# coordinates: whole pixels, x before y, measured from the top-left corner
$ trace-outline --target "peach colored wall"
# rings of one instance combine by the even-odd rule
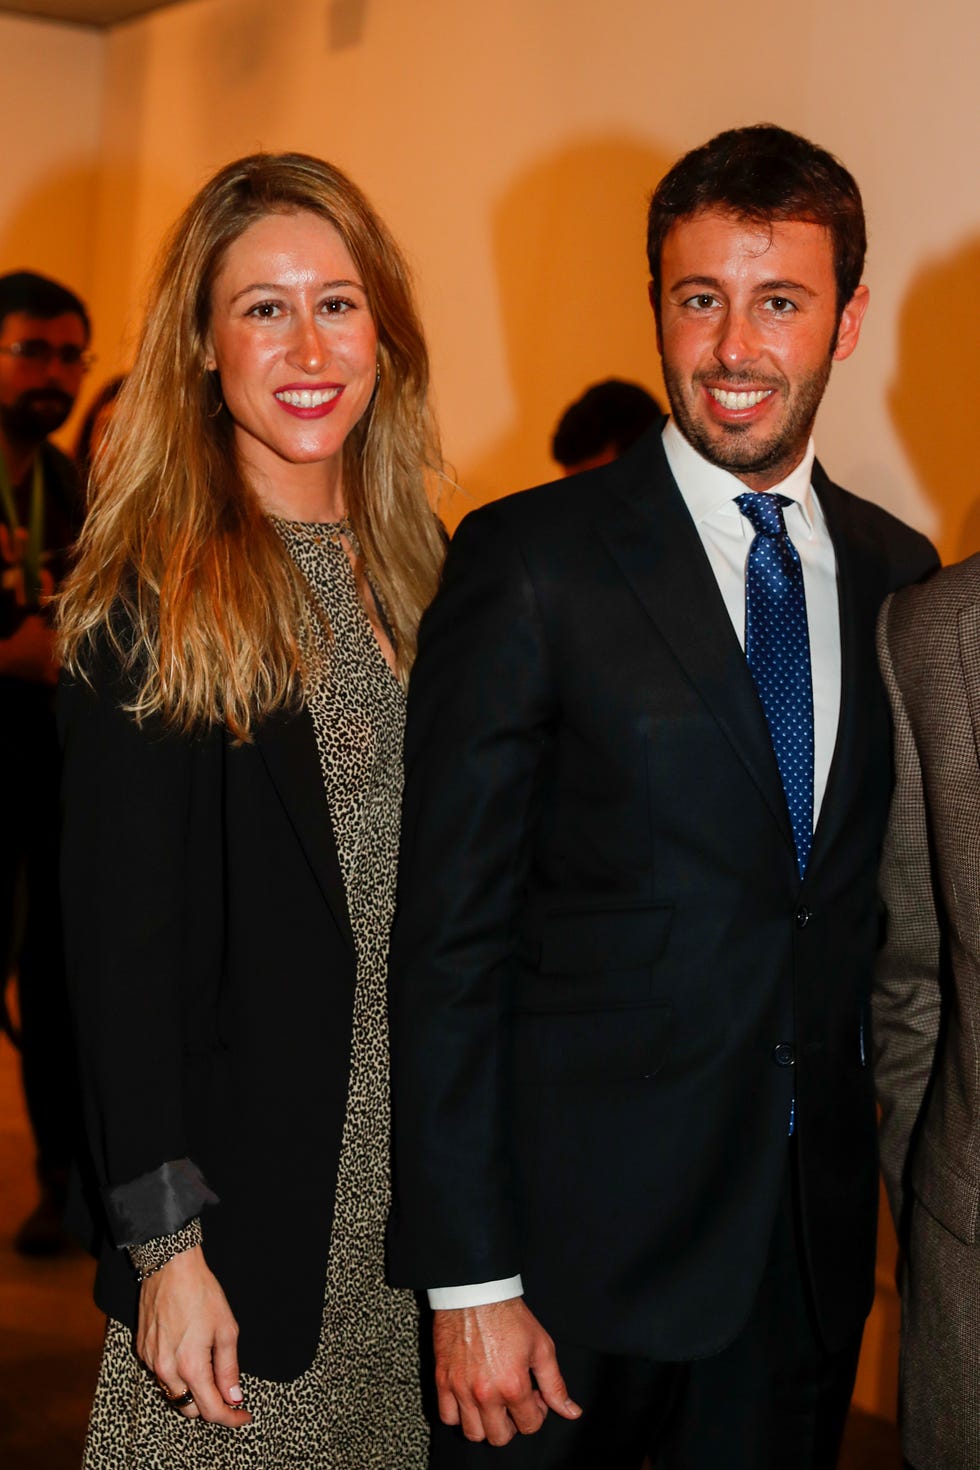
[[[642,250],[645,194],[675,155],[724,126],[768,119],[802,130],[838,152],[855,172],[866,194],[873,243],[867,272],[874,299],[860,351],[837,370],[822,414],[818,448],[833,474],[936,535],[948,559],[979,542],[973,478],[959,444],[975,392],[970,372],[977,322],[980,241],[973,62],[980,45],[980,12],[971,0],[893,0],[840,0],[747,13],[727,0],[705,0],[694,10],[635,0],[495,0],[293,0],[286,12],[261,0],[193,0],[114,30],[107,45],[103,188],[97,234],[96,299],[105,333],[131,333],[149,259],[161,231],[196,185],[228,158],[258,147],[316,150],[346,168],[374,198],[416,263],[430,336],[446,451],[466,492],[453,511],[553,473],[546,444],[559,410],[585,383],[612,372],[659,385]]]
[[[350,172],[373,198],[415,262],[430,339],[445,448],[463,487],[448,514],[554,473],[546,446],[559,411],[587,382],[612,373],[660,386],[642,255],[645,197],[671,159],[723,127],[768,119],[805,132],[839,154],[862,183],[870,221],[872,306],[857,355],[836,369],[819,424],[818,450],[833,475],[935,535],[946,560],[980,547],[980,504],[972,442],[980,316],[980,256],[975,59],[980,52],[980,10],[973,0],[839,0],[747,10],[723,0],[670,8],[641,0],[304,0],[189,0],[103,35],[0,18],[5,59],[7,163],[0,184],[0,259],[10,265],[29,259],[89,291],[101,360],[91,386],[128,359],[150,262],[163,232],[194,188],[226,160],[253,149],[299,148],[323,154]],[[896,1313],[890,1278],[895,1243],[884,1223],[879,1296],[859,1377],[858,1402],[888,1413],[894,1398]]]
[[[100,164],[105,39],[92,30],[0,16],[0,53],[3,57],[3,85],[0,89],[0,136],[4,141],[0,186],[0,272],[27,267],[60,279],[89,301],[93,282],[95,210]]]

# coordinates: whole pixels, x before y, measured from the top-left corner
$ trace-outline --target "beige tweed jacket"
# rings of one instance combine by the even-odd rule
[[[882,1111],[881,1148],[884,1174],[904,1253],[901,1416],[904,1453],[916,1470],[980,1470],[980,861],[980,561],[980,554],[888,599],[880,612],[878,653],[894,716],[896,781],[880,879],[887,927],[876,973],[873,1013],[877,1089]]]

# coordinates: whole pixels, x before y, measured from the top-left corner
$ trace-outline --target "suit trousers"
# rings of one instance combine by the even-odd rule
[[[434,1425],[429,1470],[562,1470],[639,1470],[648,1454],[655,1470],[808,1470],[832,1470],[836,1464],[857,1366],[861,1332],[841,1350],[829,1354],[819,1340],[801,1266],[798,1213],[790,1171],[787,1167],[765,1270],[750,1317],[728,1347],[709,1358],[685,1364],[614,1355],[557,1340],[558,1359],[571,1395],[585,1410],[580,1421],[567,1421],[551,1413],[537,1434],[516,1438],[504,1449],[466,1442],[458,1429]]]

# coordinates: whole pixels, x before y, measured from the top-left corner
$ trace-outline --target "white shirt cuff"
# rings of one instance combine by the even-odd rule
[[[430,1308],[434,1310],[448,1310],[480,1306],[512,1299],[524,1295],[521,1275],[482,1283],[428,1289],[427,1295]]]

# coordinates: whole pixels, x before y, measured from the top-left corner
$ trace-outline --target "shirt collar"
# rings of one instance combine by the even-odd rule
[[[745,484],[733,473],[709,462],[693,447],[670,417],[663,431],[662,440],[667,461],[689,512],[696,524],[728,508],[737,515],[741,513],[734,504],[735,497],[747,490]],[[809,535],[813,532],[816,518],[815,499],[810,482],[815,453],[812,436],[802,460],[786,478],[770,490],[785,496],[799,506]]]

